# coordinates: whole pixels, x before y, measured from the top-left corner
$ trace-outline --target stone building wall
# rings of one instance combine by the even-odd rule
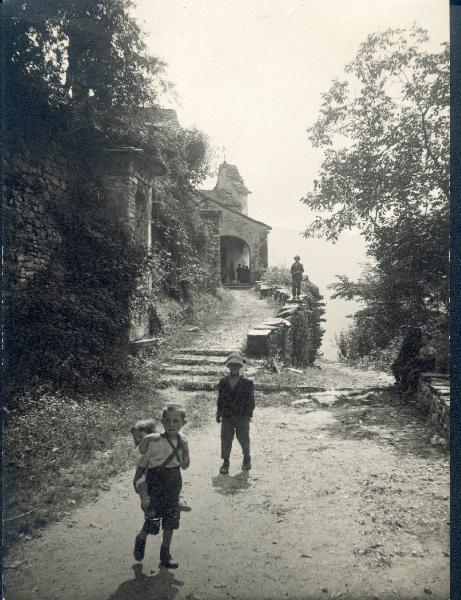
[[[147,248],[151,247],[151,226],[150,228],[152,209],[152,178],[148,166],[144,164],[142,152],[136,149],[119,148],[112,148],[104,151],[105,159],[101,173],[103,193],[110,198],[114,211],[114,215],[129,229],[136,240]]]
[[[267,239],[269,228],[265,225],[254,220],[246,219],[232,211],[222,207],[222,223],[221,236],[233,236],[241,239],[248,244],[250,252],[250,263],[252,271],[258,274],[268,266]]]
[[[424,415],[426,415],[429,423],[440,432],[443,437],[448,440],[450,437],[450,390],[448,381],[442,385],[435,383],[433,379],[423,374],[417,389],[414,400]]]
[[[4,214],[5,280],[6,300],[16,288],[26,288],[35,274],[51,265],[63,242],[55,214],[64,213],[63,206],[72,202],[72,195],[78,183],[75,179],[78,169],[76,162],[69,156],[64,156],[52,148],[46,152],[26,152],[12,159],[6,155],[4,168],[5,176],[5,192]],[[114,219],[118,219],[132,234],[137,241],[150,249],[151,239],[152,182],[154,176],[165,173],[163,167],[154,161],[148,159],[135,149],[125,148],[121,149],[113,148],[103,152],[92,174],[93,179],[99,182],[94,195],[96,203],[101,195],[108,197],[112,203]],[[149,324],[146,308],[145,314],[133,316],[130,339],[138,339],[146,335]]]
[[[220,192],[226,192],[220,198],[221,202],[228,205],[243,214],[248,216],[248,194],[251,193],[246,187],[238,171],[237,167],[224,161],[220,166],[215,191]]]
[[[141,149],[125,148],[110,148],[105,150],[101,170],[101,180],[103,193],[110,199],[114,216],[128,229],[135,241],[144,247],[147,251],[151,248],[152,238],[152,198],[153,178],[157,175],[161,175],[165,173],[164,167],[154,159],[147,158]],[[131,342],[150,337],[150,324],[149,307],[146,303],[142,310],[131,310],[131,325],[129,333],[129,338]],[[147,289],[151,288],[151,278],[147,273],[143,282]]]
[[[220,241],[221,215],[215,211],[202,210],[200,214],[208,229],[209,237],[208,256],[212,271],[210,279],[210,285],[215,289],[220,286],[221,282]]]
[[[12,291],[17,288],[25,288],[36,272],[46,268],[52,261],[62,242],[54,215],[53,206],[69,202],[72,185],[72,165],[67,164],[64,158],[50,148],[47,155],[36,158],[36,154],[26,152],[13,160],[7,155],[4,167],[5,178],[4,219],[4,242],[5,254],[4,259],[6,282],[5,289]]]
[[[248,194],[251,193],[246,187],[235,165],[231,165],[224,161],[220,166],[216,185],[213,190],[200,190],[197,195],[197,203],[204,209],[221,214],[221,225],[220,229],[221,243],[221,253],[220,260],[216,263],[221,265],[221,282],[232,284],[236,278],[235,270],[238,264],[250,268],[249,274],[245,278],[246,282],[253,283],[261,277],[268,264],[268,250],[267,237],[271,227],[248,216]]]

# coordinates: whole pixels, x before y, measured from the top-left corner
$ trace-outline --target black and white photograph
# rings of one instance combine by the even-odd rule
[[[2,5],[3,145],[3,446],[3,599],[12,600],[456,600],[450,585],[450,294],[450,5],[444,0],[5,0]]]

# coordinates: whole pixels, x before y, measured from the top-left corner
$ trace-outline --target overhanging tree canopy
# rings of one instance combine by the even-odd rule
[[[356,57],[346,68],[348,80],[335,80],[329,91],[324,94],[319,118],[308,131],[310,140],[314,147],[325,148],[325,155],[318,181],[314,181],[314,189],[303,198],[304,203],[313,211],[328,211],[328,216],[316,218],[305,231],[306,236],[323,235],[334,241],[342,230],[359,227],[368,240],[375,240],[383,228],[415,219],[422,219],[431,211],[444,211],[448,201],[449,119],[449,54],[447,43],[437,52],[428,52],[423,47],[428,38],[426,31],[415,28],[410,31],[392,30],[372,35],[362,44]]]
[[[410,30],[391,30],[370,35],[360,47],[357,56],[345,69],[347,79],[334,81],[329,91],[324,94],[319,117],[308,132],[312,146],[324,149],[324,160],[312,190],[301,201],[318,214],[305,230],[304,236],[322,236],[334,242],[344,230],[358,228],[368,243],[368,254],[374,262],[360,282],[355,283],[342,276],[332,287],[336,291],[333,297],[354,298],[365,302],[365,308],[355,315],[356,327],[367,326],[368,337],[375,334],[380,346],[385,347],[402,323],[423,324],[436,315],[446,314],[448,301],[448,274],[449,228],[448,211],[449,189],[449,52],[447,43],[434,50],[429,50],[427,32],[415,26]]]

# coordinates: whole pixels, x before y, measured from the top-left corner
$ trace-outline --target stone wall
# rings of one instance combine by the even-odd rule
[[[262,271],[267,268],[268,264],[267,236],[270,229],[265,225],[254,220],[248,219],[244,219],[238,214],[223,207],[222,210],[222,221],[221,236],[231,236],[239,238],[246,242],[250,251],[250,266],[253,276],[252,281],[259,278]]]
[[[448,376],[433,374],[426,374],[422,373],[414,399],[414,400],[423,413],[427,416],[428,421],[434,428],[438,430],[443,437],[448,440],[450,436],[450,392]]]
[[[147,161],[142,150],[134,148],[111,148],[105,150],[101,171],[102,188],[105,195],[110,199],[114,217],[119,220],[137,242],[147,250],[151,248],[152,195],[153,171],[155,174],[155,164],[152,168]],[[131,324],[129,334],[130,342],[150,337],[149,305],[146,303],[143,309],[135,311],[131,308]],[[145,273],[143,283],[149,290],[151,287],[151,278]]]
[[[53,207],[69,202],[72,185],[72,165],[67,164],[64,158],[49,148],[48,153],[37,158],[35,154],[25,152],[22,156],[11,159],[7,155],[4,166],[5,180],[4,225],[5,255],[4,259],[6,282],[6,289],[12,291],[17,288],[25,288],[36,272],[46,268],[52,261],[62,242]]]
[[[209,263],[212,269],[210,281],[210,285],[215,289],[221,285],[221,261],[220,256],[221,252],[220,245],[220,237],[221,215],[215,211],[201,210],[200,214],[208,229],[209,237],[209,244],[208,251]]]
[[[321,334],[318,340],[320,316],[324,311],[316,305],[324,304],[318,302],[309,294],[302,295],[299,300],[293,300],[288,290],[268,286],[261,282],[256,282],[255,289],[262,299],[272,299],[275,303],[283,305],[276,312],[274,317],[254,326],[247,334],[247,355],[257,357],[269,356],[278,358],[287,366],[291,365],[305,367],[314,362],[321,340]]]

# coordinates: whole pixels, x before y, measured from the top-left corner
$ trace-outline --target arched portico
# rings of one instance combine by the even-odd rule
[[[238,265],[246,267],[250,270],[251,256],[249,245],[240,237],[224,235],[220,237],[221,274],[221,281],[224,283],[232,283],[237,280],[237,271]]]
[[[197,202],[201,209],[202,216],[207,219],[208,229],[213,235],[212,247],[214,255],[214,263],[213,272],[217,282],[220,278],[222,283],[230,283],[230,267],[234,267],[234,276],[232,282],[237,281],[236,272],[238,264],[243,265],[250,268],[244,274],[243,282],[252,284],[255,280],[259,279],[268,265],[268,251],[267,237],[271,227],[248,216],[247,211],[247,198],[249,191],[244,184],[235,166],[224,162],[220,167],[217,184],[214,190],[200,190]]]

